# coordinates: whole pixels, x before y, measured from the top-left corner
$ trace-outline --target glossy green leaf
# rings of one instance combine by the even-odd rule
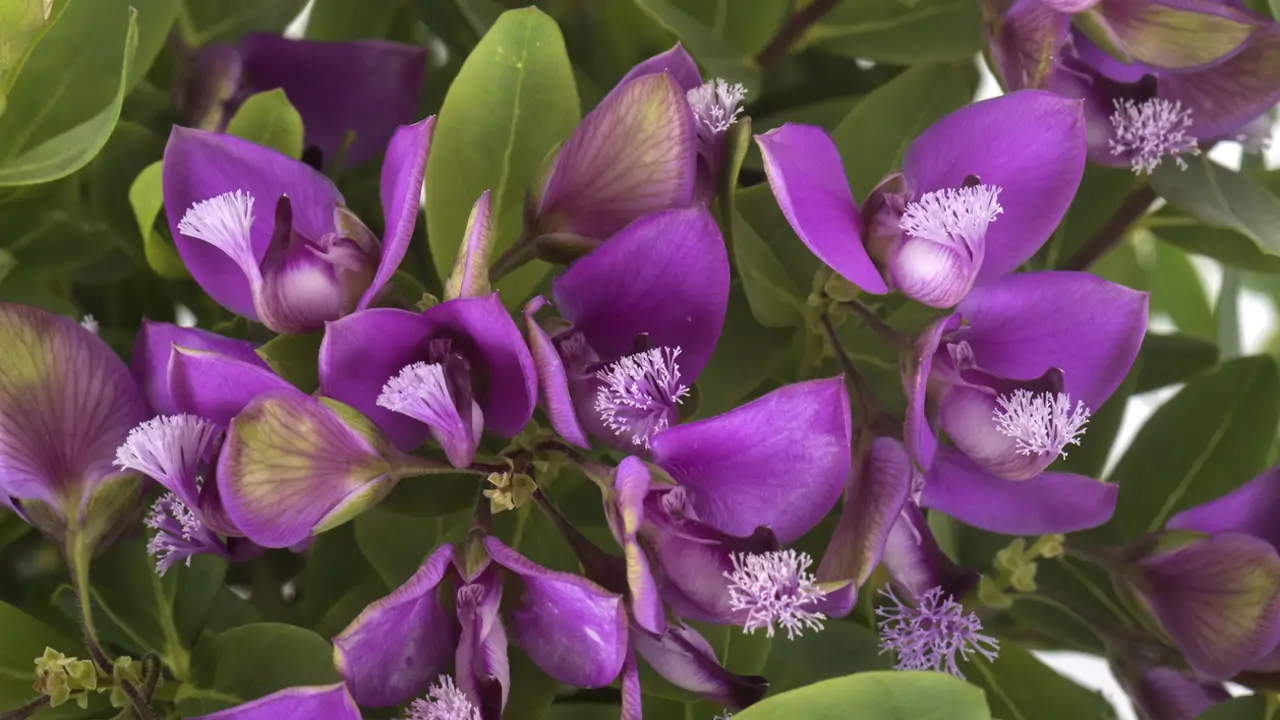
[[[1201,156],[1189,159],[1187,171],[1181,171],[1173,164],[1163,164],[1151,178],[1152,186],[1171,206],[1158,214],[1148,226],[1156,235],[1191,252],[1207,255],[1228,264],[1255,271],[1280,272],[1280,199],[1246,175],[1229,170]]]
[[[425,178],[426,210],[430,248],[439,277],[446,277],[454,264],[473,202],[486,190],[491,190],[495,243],[492,256],[496,259],[521,233],[525,197],[549,152],[576,128],[580,113],[573,73],[559,29],[551,18],[534,8],[505,12],[467,58],[450,88],[438,116]],[[548,267],[536,261],[498,282],[504,302],[513,307],[523,303]]]
[[[263,146],[271,148],[283,154],[296,159],[301,157],[304,132],[301,116],[291,104],[282,89],[277,89],[255,94],[246,99],[228,123],[226,132]]]
[[[65,2],[56,7],[44,0],[4,0],[0,5],[0,115],[4,112],[8,92],[16,80],[26,60],[35,46],[57,19],[58,14],[66,7]]]
[[[1185,381],[1199,373],[1211,368],[1218,362],[1219,354],[1217,345],[1210,341],[1181,334],[1164,334],[1148,333],[1139,352],[1140,371],[1134,392],[1141,393]]]
[[[862,673],[824,681],[769,698],[735,715],[735,720],[794,720],[801,717],[807,720],[988,720],[992,717],[981,689],[944,673],[882,671]]]
[[[260,0],[185,0],[178,24],[184,38],[190,45],[200,46],[215,42],[234,42],[244,34],[252,32],[281,32],[295,19],[307,4],[308,0],[273,0],[267,3]]]
[[[654,20],[673,34],[682,42],[693,57],[706,69],[709,76],[723,78],[731,82],[743,83],[750,91],[760,89],[759,65],[742,50],[720,36],[711,28],[703,24],[668,0],[633,0],[637,5]]]
[[[1151,314],[1166,313],[1181,332],[1211,341],[1216,333],[1213,310],[1200,277],[1185,252],[1169,244],[1156,242],[1154,246],[1155,266],[1149,270],[1151,281]]]
[[[923,64],[914,66],[866,96],[831,133],[839,152],[856,201],[862,202],[881,179],[900,165],[901,159],[911,141],[924,130],[950,112],[971,101],[979,78],[974,63],[968,59],[964,62]]]
[[[313,632],[296,626],[273,623],[258,623],[234,628],[209,639],[198,648],[191,682],[178,688],[176,697],[181,715],[185,717],[207,713],[254,699],[287,687],[332,684],[340,679],[333,665],[333,649],[329,641]]]
[[[129,198],[143,242],[144,252],[147,263],[156,274],[167,279],[184,279],[190,276],[174,244],[167,234],[155,228],[157,218],[163,208],[162,161],[157,161],[143,169],[134,180],[129,189]]]
[[[732,409],[757,388],[780,366],[799,341],[800,333],[793,329],[763,327],[754,319],[743,291],[737,286],[731,288],[725,323],[716,346],[708,363],[699,377],[696,386],[699,400],[698,413],[699,417],[707,417]]]
[[[1160,529],[1172,514],[1221,496],[1242,485],[1264,469],[1280,416],[1280,385],[1274,360],[1264,356],[1243,358],[1226,363],[1216,371],[1193,378],[1174,398],[1160,408],[1141,430],[1111,475],[1122,488],[1113,522],[1122,539],[1131,539],[1145,532]]]
[[[1197,716],[1196,720],[1270,720],[1274,713],[1269,712],[1268,703],[1265,697],[1261,695],[1235,698],[1214,706]]]
[[[1090,163],[1086,167],[1082,180],[1074,200],[1055,233],[1042,251],[1043,268],[1062,268],[1115,214],[1129,194],[1140,187],[1142,181],[1127,168],[1104,167]]]
[[[280,334],[260,347],[255,351],[278,375],[305,392],[312,393],[318,388],[319,382],[317,361],[320,345],[325,335],[322,331],[312,333]]]
[[[391,30],[397,12],[406,4],[406,0],[385,0],[375,3],[369,3],[362,0],[316,0],[311,6],[305,34],[308,39],[327,41],[346,41],[373,38],[385,38]]]
[[[985,689],[993,717],[1012,720],[1112,720],[1116,717],[1114,708],[1100,693],[1088,690],[1059,674],[1022,647],[1002,637],[999,658],[990,664],[981,662],[971,663],[972,671],[965,671],[973,683]]]
[[[414,573],[432,550],[442,542],[462,533],[469,525],[469,516],[466,512],[426,519],[394,514],[380,507],[376,507],[359,515],[354,522],[356,544],[388,588],[397,588]],[[431,482],[431,478],[411,479],[405,482]]]
[[[28,78],[41,78],[37,63],[45,49],[63,41],[60,33],[75,14],[75,8],[69,8],[60,21],[40,45],[11,94],[6,114],[0,118],[0,187],[42,183],[65,177],[87,164],[105,144],[118,119],[127,90],[130,71],[138,46],[137,12],[133,10],[123,11],[128,23],[114,47],[120,49],[113,55],[102,58],[100,62],[119,69],[114,99],[94,115],[56,135],[42,137],[34,132],[37,127],[42,127],[48,115],[60,110],[45,103],[24,102],[24,95],[30,93]],[[46,85],[41,91],[55,96],[59,94]],[[59,73],[72,73],[75,69],[64,66],[59,68]],[[62,80],[63,92],[69,92],[70,81]],[[29,104],[36,104],[37,115],[28,112]]]
[[[863,672],[889,670],[892,666],[891,656],[880,654],[879,639],[875,631],[852,622],[830,622],[822,632],[806,634],[793,640],[775,642],[761,674],[770,680],[769,695],[774,696],[824,680]]]
[[[908,6],[898,0],[859,0],[841,3],[819,23],[809,30],[802,39],[802,45],[816,45],[829,52],[888,63],[909,64],[932,61],[970,59],[984,47],[980,4],[969,0],[921,0]]]

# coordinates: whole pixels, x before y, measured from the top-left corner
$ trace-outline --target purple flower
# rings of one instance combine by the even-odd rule
[[[191,352],[219,355],[245,366],[251,366],[274,378],[266,363],[255,351],[254,345],[246,341],[229,338],[195,328],[184,328],[173,324],[151,321],[144,318],[135,341],[131,359],[131,371],[154,413],[162,415],[174,415],[186,412],[210,418],[193,407],[178,408],[178,400],[189,400],[189,393],[182,392],[183,397],[175,399],[171,387],[171,377],[177,372],[181,389],[186,390],[184,367],[188,355],[174,349],[179,348]],[[225,427],[231,416],[238,412],[238,408],[224,417],[212,418],[218,426]],[[203,377],[197,386],[208,386],[208,382]],[[279,387],[287,386],[281,379]]]
[[[318,360],[321,392],[351,405],[377,423],[402,451],[414,450],[430,435],[442,446],[451,462],[459,468],[471,463],[484,426],[505,437],[515,437],[530,420],[537,397],[537,371],[518,328],[495,293],[449,300],[420,313],[395,309],[376,309],[359,312],[327,325]]]
[[[361,720],[359,709],[343,683],[329,686],[288,688],[241,705],[198,718],[193,720],[275,720],[279,718],[324,718],[328,720]]]
[[[1074,474],[1045,471],[1049,465],[1080,439],[1090,412],[1101,406],[1128,373],[1146,331],[1147,295],[1083,273],[1042,272],[1012,275],[975,289],[956,309],[956,313],[937,322],[919,338],[903,372],[909,402],[903,437],[910,456],[925,472],[917,491],[919,503],[986,530],[1011,534],[1069,533],[1106,522],[1114,508],[1116,487]],[[939,447],[933,426],[944,431],[955,447]]]
[[[713,623],[763,627],[762,622],[780,622],[791,631],[796,629],[793,610],[841,617],[850,610],[857,593],[852,583],[840,581],[809,589],[807,565],[783,572],[801,559],[790,551],[779,553],[779,544],[793,542],[813,528],[832,508],[841,493],[849,467],[850,420],[847,395],[841,377],[788,385],[727,413],[664,430],[652,437],[652,462],[676,485],[655,485],[649,468],[639,457],[627,457],[616,469],[613,494],[605,501],[606,516],[625,556],[633,617],[638,626],[651,633],[664,631],[663,600],[681,617]],[[752,573],[774,567],[772,605],[743,605]],[[648,557],[636,539],[640,537],[662,571],[662,586],[653,581]],[[768,593],[764,575],[756,587],[762,600]]]
[[[442,675],[439,680],[428,689],[427,698],[414,700],[405,719],[410,720],[482,720],[479,711],[464,692],[458,689],[448,675]]]
[[[560,682],[583,687],[605,687],[619,674],[626,646],[626,624],[622,598],[576,575],[552,571],[536,565],[492,537],[473,536],[466,542],[477,544],[465,553],[446,543],[432,553],[416,574],[390,595],[369,605],[335,640],[336,665],[355,696],[364,706],[390,706],[430,691],[432,700],[414,706],[431,719],[431,712],[461,711],[470,706],[484,720],[500,719],[509,688],[506,626],[497,613],[503,596],[504,574],[510,572],[521,594],[511,604],[508,620],[513,639],[542,669]],[[457,669],[457,688],[449,684],[428,691],[428,686],[451,662]],[[470,718],[474,715],[438,715],[446,719]]]
[[[982,625],[975,612],[966,613],[963,607],[949,596],[945,596],[941,588],[934,588],[919,596],[914,604],[904,603],[888,588],[880,593],[891,601],[891,606],[878,606],[876,610],[881,641],[881,653],[894,652],[897,658],[895,670],[931,670],[964,677],[958,666],[956,655],[967,662],[972,654],[994,662],[1000,646],[997,640],[981,633]]]
[[[183,561],[189,566],[193,555],[213,554],[228,560],[243,559],[255,553],[257,549],[239,537],[240,533],[226,515],[212,474],[221,440],[219,429],[211,422],[193,415],[158,416],[135,427],[117,451],[115,464],[123,470],[131,470],[152,478],[168,491],[154,503],[144,523],[157,532],[148,544],[148,552],[156,558],[158,574],[164,575],[172,565]],[[220,535],[230,536],[225,541]]]
[[[975,286],[990,283],[1017,268],[1041,247],[1060,222],[1079,184],[1085,161],[1085,124],[1080,103],[1045,92],[1025,91],[987,100],[953,112],[918,136],[905,151],[902,171],[886,178],[859,209],[849,190],[839,153],[830,137],[818,127],[790,124],[757,136],[771,188],[791,227],[818,258],[853,284],[870,293],[884,293],[891,287],[928,306],[944,308],[958,304]]]
[[[732,555],[733,571],[724,573],[729,581],[730,606],[733,611],[747,613],[743,628],[749,634],[760,628],[766,629],[767,636],[773,637],[775,623],[785,629],[789,640],[802,633],[805,629],[821,631],[826,615],[817,609],[825,598],[826,594],[807,571],[813,559],[805,553],[786,550],[759,554],[736,553]]]
[[[1280,24],[1228,2],[1151,0],[1105,0],[1091,9],[1043,0],[1018,0],[989,29],[995,66],[1007,88],[1045,88],[1083,101],[1089,128],[1089,158],[1104,165],[1131,165],[1136,172],[1152,172],[1165,157],[1183,165],[1182,155],[1199,154],[1197,144],[1230,138],[1252,143],[1269,135],[1269,123],[1256,124],[1280,99],[1280,77],[1275,70],[1280,58]],[[1083,10],[1088,21],[1072,25],[1070,14]]]
[[[1171,531],[1154,543],[1134,543],[1125,575],[1134,591],[1185,656],[1191,667],[1204,677],[1225,681],[1243,670],[1280,670],[1280,554],[1276,551],[1280,537],[1274,519],[1280,495],[1280,467],[1273,468],[1225,496],[1174,515],[1165,526]]]
[[[551,295],[563,321],[543,327],[532,317],[547,302],[539,296],[524,307],[525,325],[548,416],[554,428],[566,441],[587,448],[587,434],[629,451],[648,447],[655,434],[676,422],[678,403],[708,361],[720,333],[728,301],[729,271],[727,254],[717,226],[705,206],[650,214],[628,225],[592,253],[576,262],[553,281]]]
[[[1195,720],[1212,706],[1230,699],[1231,695],[1221,682],[1207,681],[1196,677],[1193,673],[1166,667],[1152,667],[1142,669],[1135,673],[1136,677],[1127,678],[1126,688],[1144,720]]]
[[[397,126],[409,124],[414,119],[426,66],[426,48],[379,40],[338,43],[291,39],[269,34],[249,34],[233,46],[219,43],[202,47],[191,56],[176,89],[177,104],[192,127],[220,132],[249,95],[281,87],[304,121],[306,145],[319,151],[326,162],[338,157],[348,142],[348,133],[355,135],[345,153],[346,165],[358,165],[384,152]]]
[[[112,464],[116,450],[134,426],[148,417],[143,396],[124,364],[97,335],[69,319],[22,305],[0,303],[0,411],[0,505],[11,509],[36,528],[59,542],[80,544],[87,550],[107,541],[123,527],[133,513],[140,488],[137,473],[118,471]]]
[[[419,210],[419,196],[433,123],[432,118],[399,128],[390,140],[382,169],[381,192],[386,231],[381,242],[343,204],[343,198],[327,178],[305,164],[236,137],[175,127],[165,151],[164,170],[165,207],[177,248],[191,274],[209,295],[229,310],[279,332],[308,332],[372,303],[394,273],[406,251]],[[271,219],[261,217],[264,203]]]

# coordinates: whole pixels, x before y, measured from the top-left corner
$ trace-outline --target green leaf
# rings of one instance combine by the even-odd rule
[[[709,361],[697,381],[696,386],[699,401],[698,417],[707,417],[732,409],[764,382],[784,360],[802,335],[795,330],[763,327],[755,321],[745,296],[739,287],[732,286],[725,321],[720,337]]]
[[[721,77],[730,82],[742,83],[750,90],[760,90],[760,69],[756,62],[740,49],[722,38],[712,30],[667,0],[634,0],[637,6],[686,45],[689,52],[707,70],[708,76]]]
[[[841,3],[802,37],[802,46],[817,45],[827,51],[851,57],[898,64],[913,64],[922,62],[965,59],[969,60],[984,47],[980,4],[971,0],[921,0],[908,7],[898,0],[857,0]]]
[[[94,602],[100,612],[125,634],[128,647],[158,653],[177,674],[186,674],[187,652],[174,617],[177,576],[185,567],[176,568],[164,578],[157,575],[154,562],[145,549],[144,538],[138,536],[119,542],[108,551],[93,560],[90,570]]]
[[[39,695],[32,687],[36,679],[34,660],[48,647],[70,656],[84,657],[82,642],[72,640],[15,607],[0,601],[0,637],[5,638],[0,644],[0,708],[11,709],[22,705]]]
[[[1128,168],[1113,168],[1090,164],[1086,165],[1082,180],[1073,202],[1052,238],[1045,246],[1043,268],[1060,268],[1100,230],[1106,225],[1120,208],[1129,194],[1138,188],[1142,183]]]
[[[864,720],[989,720],[991,715],[981,690],[957,678],[942,673],[888,671],[863,673],[824,681],[769,698],[735,715],[735,720]]]
[[[165,141],[146,127],[127,120],[121,120],[101,152],[90,164],[83,173],[91,207],[95,215],[107,224],[115,234],[123,240],[123,247],[132,257],[140,261],[143,255],[143,246],[137,233],[137,218],[131,207],[129,195],[131,185],[139,174],[164,155]]]
[[[975,684],[985,688],[993,716],[1006,720],[1113,720],[1115,716],[1114,707],[1099,693],[1091,691],[1067,679],[1045,664],[1020,645],[1007,639],[1001,639],[999,658],[992,663],[978,662],[969,664],[976,669],[966,673]]]
[[[2,283],[7,275],[17,266],[18,262],[11,253],[6,250],[0,249],[0,283]]]
[[[328,640],[309,630],[291,625],[272,623],[258,623],[234,628],[211,638],[197,648],[192,682],[177,691],[178,709],[183,717],[215,711],[251,700],[288,687],[331,684],[341,680],[333,665],[333,649]]]
[[[1166,243],[1155,243],[1155,267],[1148,270],[1151,281],[1151,313],[1166,312],[1180,331],[1207,340],[1214,339],[1216,332],[1213,310],[1199,275],[1184,252]]]
[[[892,663],[889,656],[880,654],[878,635],[872,630],[854,622],[830,622],[822,632],[806,634],[791,641],[775,642],[762,674],[770,680],[769,694],[774,696],[827,679],[869,671],[890,670]]]
[[[166,234],[155,229],[156,219],[163,207],[162,161],[156,161],[142,170],[134,180],[129,189],[129,198],[143,242],[145,257],[149,266],[159,276],[168,279],[184,279],[190,276],[175,246]]]
[[[950,112],[968,103],[974,95],[978,79],[976,67],[970,58],[961,63],[933,63],[914,66],[866,96],[833,131],[832,136],[841,156],[855,199],[860,203],[887,174],[900,166],[901,159],[911,141],[924,130]]]
[[[1135,393],[1143,372],[1143,361],[1141,354],[1122,383],[1100,408],[1095,408],[1089,420],[1085,439],[1079,447],[1073,447],[1066,458],[1059,461],[1050,469],[1066,471],[1100,479],[1124,416],[1129,397]]]
[[[36,62],[46,49],[65,41],[60,33],[72,18],[77,7],[101,7],[75,2],[40,46],[12,92],[6,114],[0,118],[0,187],[42,183],[65,177],[87,164],[105,144],[118,119],[127,90],[130,70],[138,48],[137,11],[127,10],[127,26],[123,35],[123,45],[117,54],[98,59],[101,63],[120,67],[115,97],[95,115],[53,136],[46,136],[38,145],[32,127],[46,123],[46,114],[58,113],[58,108],[42,103],[34,117],[27,108],[34,103],[24,100],[29,78],[42,77]],[[63,93],[69,91],[70,80],[55,81]],[[56,96],[61,93],[45,85],[41,92]],[[74,68],[63,66],[57,72],[64,74],[77,72]],[[26,127],[16,123],[32,123]],[[80,54],[91,54],[82,49]]]
[[[505,12],[470,54],[451,86],[438,116],[426,172],[426,211],[430,249],[439,275],[445,278],[452,269],[473,202],[487,189],[491,190],[495,242],[493,257],[498,257],[522,231],[524,199],[550,150],[569,136],[581,117],[573,74],[559,28],[549,16],[534,8]],[[504,301],[510,306],[520,305],[547,271],[547,264],[536,261],[498,282]]]
[[[362,0],[315,0],[311,7],[306,27],[306,37],[313,40],[330,41],[346,41],[372,38],[377,39],[385,38],[391,30],[396,14],[405,4],[405,0],[382,0],[376,3],[369,3]]]
[[[308,393],[314,392],[318,387],[319,383],[317,360],[321,343],[324,337],[323,330],[311,333],[285,334],[279,335],[258,348],[256,352],[270,367],[274,372],[298,388]]]
[[[1176,334],[1171,335],[1150,333],[1145,338],[1139,354],[1140,371],[1134,393],[1141,393],[1185,381],[1197,374],[1211,368],[1218,363],[1219,356],[1218,347],[1213,342],[1186,335]],[[1093,422],[1091,418],[1089,436],[1091,439]]]
[[[255,94],[246,99],[228,123],[226,132],[277,151],[295,159],[301,158],[304,130],[301,116],[291,104],[281,88],[272,90]]]
[[[234,42],[243,35],[252,32],[281,32],[307,5],[308,0],[273,0],[267,3],[260,0],[186,0],[183,4],[183,12],[179,19],[179,27],[187,43],[196,47],[215,42]]]
[[[223,586],[226,577],[228,566],[226,561],[214,555],[198,555],[191,558],[191,565],[176,567],[173,571],[176,575],[176,587],[173,598],[173,615],[178,636],[187,647],[192,647],[199,638],[211,614],[219,591]]]
[[[1154,415],[1140,431],[1111,476],[1122,487],[1113,523],[1125,540],[1162,527],[1171,514],[1221,496],[1244,484],[1265,468],[1280,416],[1280,388],[1275,363],[1270,357],[1252,357],[1233,360],[1212,373],[1196,377]]]
[[[1196,720],[1269,720],[1272,714],[1268,712],[1268,704],[1267,699],[1263,694],[1244,697],[1239,697],[1217,704],[1196,717]]]
[[[1280,272],[1280,200],[1250,177],[1227,169],[1201,156],[1189,159],[1187,171],[1182,171],[1172,164],[1163,164],[1151,178],[1152,187],[1171,205],[1149,221],[1148,226],[1156,235],[1191,252],[1203,254],[1228,264],[1255,271]]]
[[[541,720],[548,717],[547,711],[555,698],[559,684],[544,672],[520,649],[512,645],[508,650],[511,679],[511,687],[507,705],[503,715],[503,720]]]
[[[65,2],[55,8],[51,5],[46,6],[45,0],[5,0],[0,6],[0,115],[4,112],[8,90],[13,84],[34,47],[53,24],[62,10],[66,7]]]
[[[380,507],[375,507],[358,516],[353,523],[357,545],[387,587],[398,588],[416,571],[429,554],[442,542],[465,531],[470,519],[470,511],[428,519],[395,514]],[[406,481],[429,483],[431,478]]]

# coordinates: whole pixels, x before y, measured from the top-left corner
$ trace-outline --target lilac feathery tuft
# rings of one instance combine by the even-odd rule
[[[136,471],[151,477],[170,489],[185,495],[193,491],[199,465],[217,433],[215,424],[198,416],[186,413],[153,418],[133,428],[125,441],[117,450],[114,463],[117,467]]]
[[[897,656],[896,670],[930,670],[944,672],[963,678],[963,674],[957,666],[956,655],[968,662],[970,654],[980,655],[991,662],[998,656],[999,644],[996,639],[981,633],[982,625],[976,614],[972,612],[966,614],[962,606],[949,596],[944,597],[941,587],[936,587],[924,593],[915,606],[904,603],[888,588],[881,591],[894,605],[876,607],[876,614],[882,618],[878,624],[881,640],[881,653],[893,651]]]
[[[721,78],[716,78],[687,91],[686,96],[693,114],[701,142],[709,142],[723,136],[736,121],[742,111],[741,104],[747,91],[742,84],[731,84]]]
[[[813,560],[807,553],[798,553],[794,550],[782,550],[758,554],[734,553],[731,557],[735,570],[723,574],[728,578],[731,608],[735,611],[745,612],[744,630],[749,634],[764,627],[768,637],[773,637],[776,623],[787,631],[788,639],[793,639],[807,629],[822,631],[826,615],[816,609],[826,595],[817,585],[814,576],[807,572]]]
[[[651,438],[672,424],[676,407],[688,393],[688,386],[680,383],[681,375],[677,359],[681,352],[680,348],[661,347],[624,357],[598,371],[595,376],[602,382],[597,392],[594,409],[600,413],[605,425],[620,437],[630,437],[632,444],[649,448]]]
[[[155,502],[145,521],[146,526],[158,531],[147,544],[147,552],[156,559],[156,573],[163,577],[171,567],[179,562],[183,562],[189,567],[193,556],[199,554],[226,555],[226,550],[217,536],[202,523],[198,516],[173,493],[167,493]]]
[[[1081,400],[1072,409],[1070,394],[1061,393],[1053,394],[1048,392],[1034,393],[1020,387],[1008,395],[1002,395],[997,398],[998,409],[994,410],[994,418],[1001,433],[1015,440],[1017,452],[1023,456],[1032,454],[1068,457],[1064,447],[1070,444],[1080,445],[1080,437],[1086,432],[1085,425],[1090,417],[1090,411]]]
[[[1193,124],[1192,113],[1179,102],[1158,98],[1152,98],[1137,104],[1132,99],[1115,99],[1114,113],[1109,117],[1114,129],[1114,136],[1109,142],[1111,153],[1117,156],[1130,156],[1133,170],[1137,174],[1152,174],[1166,156],[1172,157],[1180,168],[1186,169],[1187,165],[1181,155],[1200,155],[1197,139],[1188,133]]]
[[[430,688],[425,699],[417,699],[412,704],[404,720],[480,720],[480,713],[468,696],[456,687],[451,677],[443,674]]]

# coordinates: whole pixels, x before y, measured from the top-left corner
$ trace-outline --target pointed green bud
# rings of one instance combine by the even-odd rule
[[[825,294],[836,301],[845,302],[851,301],[857,298],[860,294],[860,289],[842,276],[838,274],[833,273],[826,282],[823,288]]]
[[[490,294],[491,290],[489,275],[489,259],[494,240],[494,231],[491,208],[491,191],[485,190],[472,208],[453,269],[445,284],[444,295],[446,300],[462,297],[472,297]]]
[[[993,563],[997,569],[1014,573],[1026,563],[1026,541],[1022,538],[1018,538],[996,553]]]
[[[984,574],[979,581],[978,590],[978,600],[983,606],[998,609],[1007,609],[1013,605],[1013,598],[1003,591],[997,582]]]
[[[1037,588],[1035,580],[1037,565],[1033,562],[1029,562],[1013,571],[1009,581],[1010,585],[1016,590],[1023,592],[1034,592]]]

